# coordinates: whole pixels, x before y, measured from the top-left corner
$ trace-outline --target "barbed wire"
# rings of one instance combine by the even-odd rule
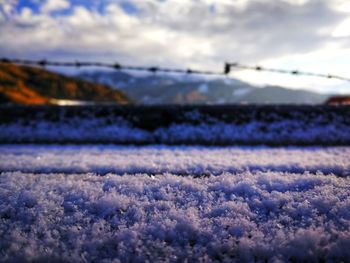
[[[76,67],[78,68],[83,67],[98,67],[111,68],[117,70],[145,71],[148,71],[154,73],[159,72],[170,73],[189,74],[212,75],[223,75],[223,72],[207,71],[188,69],[179,69],[159,67],[151,66],[152,67],[123,65],[118,63],[89,62],[81,62],[77,61],[73,62],[65,62],[42,60],[37,61],[35,60],[30,60],[14,59],[2,58],[0,61],[4,63],[10,63],[26,65],[34,65],[43,67],[48,66]]]
[[[274,69],[276,68],[267,68],[260,66],[249,66],[237,63],[226,63],[225,66],[225,72],[230,72],[231,68],[236,68],[248,70],[263,71],[276,73],[294,75],[299,75],[317,77],[331,79],[337,79],[350,82],[350,78],[329,74],[325,74],[308,72],[296,70]]]
[[[1,58],[0,62],[5,63],[10,63],[26,65],[39,66],[44,67],[48,66],[65,67],[74,67],[78,68],[83,67],[100,67],[109,68],[117,70],[145,71],[153,73],[161,72],[168,73],[187,74],[208,75],[227,76],[235,69],[252,70],[261,72],[263,71],[282,74],[287,74],[297,76],[308,76],[324,78],[331,79],[336,79],[344,81],[350,82],[350,78],[340,76],[331,74],[325,74],[308,72],[297,70],[287,70],[283,69],[267,68],[260,66],[251,66],[238,63],[225,63],[222,71],[210,71],[190,69],[182,69],[159,67],[152,66],[150,67],[142,66],[138,66],[124,65],[117,63],[91,62],[69,61],[61,62],[63,61],[38,60],[14,59],[5,58]]]

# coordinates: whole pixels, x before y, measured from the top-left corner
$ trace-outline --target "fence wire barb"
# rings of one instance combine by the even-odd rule
[[[0,62],[5,63],[10,63],[26,65],[34,65],[44,67],[48,66],[67,67],[74,67],[78,68],[83,67],[100,67],[109,68],[117,70],[145,71],[153,73],[161,72],[168,73],[186,74],[207,75],[227,76],[231,73],[233,69],[252,70],[261,72],[263,71],[284,74],[296,75],[301,76],[308,76],[324,78],[331,79],[338,79],[344,81],[350,82],[350,78],[348,78],[330,74],[324,74],[300,71],[298,70],[287,70],[283,69],[267,68],[260,66],[251,66],[238,63],[225,63],[222,71],[207,71],[203,70],[185,69],[167,68],[151,66],[151,67],[142,66],[138,66],[124,65],[117,63],[89,62],[83,62],[77,61],[73,62],[69,61],[62,62],[58,61],[50,61],[45,59],[41,60],[12,59],[6,58],[1,58]]]

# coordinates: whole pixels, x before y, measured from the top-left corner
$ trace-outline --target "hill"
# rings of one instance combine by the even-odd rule
[[[262,88],[256,87],[239,80],[228,78],[205,79],[200,77],[165,75],[158,74],[142,76],[136,76],[124,72],[114,71],[95,71],[91,72],[82,72],[76,77],[86,80],[119,88],[125,92],[131,99],[137,103],[146,104],[223,104],[227,103],[232,104],[239,104],[243,103],[254,104],[317,104],[322,103],[330,96],[304,90],[298,90],[272,86],[267,86]]]
[[[89,103],[109,103],[126,104],[130,102],[128,98],[121,92],[103,85],[89,82],[51,72],[41,68],[37,68],[6,63],[0,63],[0,103],[9,103],[30,105],[39,104],[59,104],[63,102],[70,104]]]

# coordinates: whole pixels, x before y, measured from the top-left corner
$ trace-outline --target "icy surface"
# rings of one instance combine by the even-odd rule
[[[210,175],[218,175],[224,172],[261,171],[276,171],[298,173],[306,171],[314,173],[319,171],[325,174],[333,173],[339,176],[350,176],[350,147],[279,147],[275,148],[267,147],[214,147],[192,146],[122,146],[90,145],[71,146],[53,145],[49,146],[31,145],[0,145],[0,171],[17,171],[37,173],[80,173],[91,172],[102,174],[111,172],[121,175],[125,173],[133,174],[138,173],[158,174],[167,172],[182,175],[193,175],[197,176]]]
[[[35,112],[33,116],[17,119],[13,117],[9,122],[0,123],[0,143],[103,143],[126,144],[166,144],[177,145],[181,144],[200,145],[277,145],[281,146],[292,145],[350,145],[350,118],[339,113],[327,116],[315,113],[293,112],[292,116],[288,118],[283,116],[289,112],[263,114],[256,112],[250,115],[246,112],[229,112],[218,119],[210,116],[205,116],[198,110],[189,111],[182,113],[182,117],[177,120],[176,113],[170,111],[162,116],[161,111],[147,114],[148,119],[142,120],[146,117],[131,113],[128,120],[116,114],[101,112],[86,112],[82,111],[81,116],[76,112],[70,112],[64,113],[56,112],[57,116],[40,116],[40,112]],[[224,120],[228,115],[237,115],[235,120]]]
[[[323,261],[346,262],[350,260],[350,206],[349,147],[304,147],[300,148],[234,147],[222,148],[149,146],[145,147],[89,146],[25,146],[5,145],[0,147],[0,261],[21,262],[25,261],[116,262],[151,262],[218,261],[235,262],[269,261],[273,262],[298,261],[314,262]]]

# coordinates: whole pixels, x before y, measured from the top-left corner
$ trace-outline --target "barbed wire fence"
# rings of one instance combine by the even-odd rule
[[[348,78],[336,75],[330,74],[325,74],[308,72],[296,70],[274,69],[276,68],[267,68],[260,66],[250,66],[244,65],[237,63],[226,63],[225,68],[225,73],[226,71],[226,66],[229,73],[232,67],[233,68],[244,69],[248,70],[263,71],[277,73],[282,74],[286,74],[298,76],[298,75],[303,76],[307,76],[324,78],[331,79],[336,79],[345,81],[350,82],[350,78]]]
[[[100,67],[113,69],[117,70],[138,71],[144,71],[154,73],[160,72],[167,73],[187,74],[206,75],[228,76],[234,69],[248,70],[252,70],[260,72],[269,72],[283,74],[287,74],[297,76],[307,76],[331,79],[336,79],[344,81],[350,82],[350,78],[340,76],[331,74],[325,74],[308,72],[297,70],[289,70],[272,68],[268,68],[261,66],[251,66],[238,63],[224,63],[223,70],[221,71],[211,71],[191,69],[180,69],[160,67],[152,66],[148,67],[144,66],[139,66],[125,65],[117,63],[91,62],[70,61],[66,61],[34,60],[19,59],[1,58],[0,62],[4,63],[8,63],[25,65],[45,67],[47,66],[62,67],[73,67],[77,68],[84,67]]]

